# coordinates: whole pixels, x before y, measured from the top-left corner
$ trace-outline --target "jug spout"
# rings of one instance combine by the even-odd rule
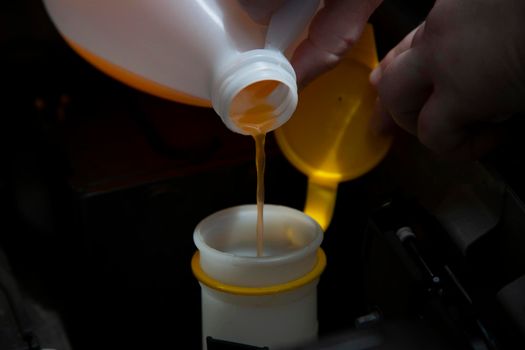
[[[215,70],[212,86],[211,96],[213,107],[227,127],[233,131],[246,135],[251,134],[250,130],[241,127],[237,119],[250,115],[258,119],[253,123],[263,127],[263,132],[274,130],[288,121],[296,108],[298,100],[298,96],[295,72],[288,60],[281,52],[267,49],[257,49],[233,55],[229,58]]]
[[[337,182],[319,182],[312,178],[308,178],[308,185],[306,201],[304,212],[318,222],[318,223],[325,232],[332,219],[336,201],[338,184]]]

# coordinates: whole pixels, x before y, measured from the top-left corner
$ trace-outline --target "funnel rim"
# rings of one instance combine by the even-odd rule
[[[266,216],[271,212],[280,212],[284,211],[294,215],[298,219],[312,226],[315,231],[313,238],[300,249],[276,255],[262,256],[250,256],[238,255],[217,249],[211,246],[205,241],[204,232],[207,225],[222,218],[226,218],[233,213],[237,212],[243,215],[252,215],[257,212],[257,207],[254,203],[227,208],[214,213],[201,221],[196,227],[194,233],[194,242],[197,248],[205,254],[221,261],[226,261],[230,264],[235,265],[239,264],[244,266],[253,265],[263,266],[274,265],[276,267],[303,259],[314,252],[320,245],[323,239],[323,231],[320,225],[312,218],[301,211],[287,206],[272,204],[264,204],[264,212]]]
[[[270,295],[294,290],[304,286],[318,279],[326,267],[327,261],[326,255],[321,247],[316,250],[316,262],[312,270],[305,275],[290,281],[284,283],[267,286],[250,287],[227,284],[215,279],[204,272],[200,265],[200,253],[197,249],[192,258],[191,263],[192,272],[199,282],[212,289],[222,292],[236,295],[253,296]]]

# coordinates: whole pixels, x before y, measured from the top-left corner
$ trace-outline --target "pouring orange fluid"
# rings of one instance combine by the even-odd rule
[[[270,102],[271,96],[279,84],[277,81],[263,81],[251,85],[239,93],[234,99],[230,113],[232,121],[241,129],[252,136],[255,142],[256,157],[257,183],[256,197],[257,205],[257,224],[256,228],[257,256],[263,256],[264,252],[264,225],[263,221],[264,213],[264,199],[265,189],[264,182],[265,160],[265,139],[267,132],[272,131],[275,121],[275,107]]]

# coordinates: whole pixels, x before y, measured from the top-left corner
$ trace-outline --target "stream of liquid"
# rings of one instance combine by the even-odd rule
[[[253,135],[255,141],[256,155],[257,186],[256,192],[257,208],[257,224],[256,228],[257,256],[262,256],[264,253],[264,242],[263,238],[264,234],[263,213],[265,193],[265,184],[264,180],[265,166],[265,141],[266,133],[261,133]]]
[[[255,142],[255,156],[257,176],[256,200],[257,204],[256,247],[257,257],[264,256],[264,212],[265,190],[264,174],[265,170],[265,142],[266,134],[271,130],[275,120],[275,107],[267,102],[267,98],[279,83],[272,81],[266,81],[251,85],[240,93],[235,99],[232,105],[231,117],[238,127],[253,137]]]

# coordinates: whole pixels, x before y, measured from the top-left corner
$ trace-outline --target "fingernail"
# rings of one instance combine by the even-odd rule
[[[370,73],[369,80],[372,85],[377,86],[381,78],[382,74],[381,68],[379,65]]]

